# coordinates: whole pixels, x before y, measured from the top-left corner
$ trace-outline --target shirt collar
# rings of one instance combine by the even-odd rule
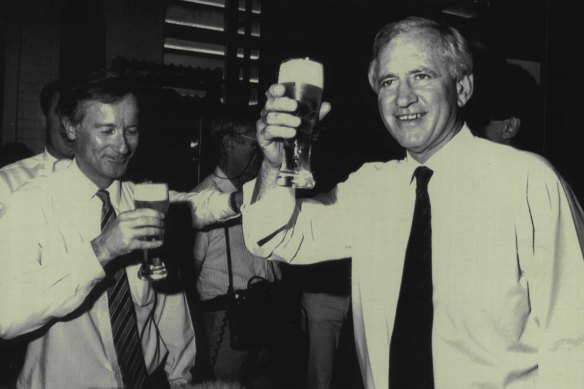
[[[75,188],[73,188],[75,196],[82,200],[91,200],[95,195],[99,188],[80,170],[76,159],[73,161],[67,169],[68,179],[71,179],[69,184]],[[119,180],[114,180],[110,186],[105,189],[109,192],[110,200],[116,210],[117,210],[121,197],[121,186]]]
[[[46,175],[49,175],[60,170],[61,169],[66,167],[71,163],[71,159],[58,159],[50,153],[46,147],[45,148],[42,157],[44,167]]]
[[[45,147],[42,157],[45,170],[47,174],[50,174],[54,172],[54,167],[58,159],[53,156],[53,155],[49,153],[48,149]]]
[[[218,165],[214,170],[214,174],[212,176],[216,186],[221,192],[225,193],[229,193],[237,191],[237,189],[231,180],[222,177],[227,177],[226,175]]]
[[[446,169],[450,169],[451,166],[459,161],[462,154],[468,151],[469,142],[474,138],[470,130],[465,123],[458,133],[437,151],[423,164],[420,163],[413,158],[408,151],[404,161],[411,169],[412,173],[419,166],[425,165],[435,172]]]

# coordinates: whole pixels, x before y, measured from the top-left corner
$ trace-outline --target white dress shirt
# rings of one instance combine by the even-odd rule
[[[218,296],[226,294],[229,283],[226,248],[225,232],[223,227],[219,225],[197,232],[195,238],[194,252],[195,264],[198,273],[196,288],[201,300],[208,300]],[[272,282],[275,277],[281,278],[281,274],[276,264],[267,261],[250,253],[245,246],[241,223],[228,226],[232,262],[233,282],[235,290],[247,289],[248,279],[254,276],[259,276]],[[193,191],[213,190],[223,193],[231,193],[237,190],[231,181],[219,177],[226,177],[223,171],[218,166],[212,175],[208,175]]]
[[[0,169],[0,213],[11,194],[24,184],[37,177],[51,175],[57,168],[57,159],[53,156],[46,149],[43,153],[15,162]],[[63,162],[70,162],[70,160],[63,160]]]
[[[432,255],[434,319],[432,345],[436,389],[501,388],[584,388],[584,261],[571,209],[561,180],[548,162],[541,157],[473,137],[466,126],[425,164],[434,171],[428,187],[432,211]],[[284,188],[272,189],[261,201],[249,205],[254,182],[245,186],[242,211],[246,244],[255,254],[301,264],[333,258],[352,257],[352,295],[357,352],[366,388],[388,388],[389,350],[415,199],[414,169],[420,165],[409,155],[405,160],[366,164],[332,192],[330,206],[311,200],[296,203],[292,191]]]
[[[90,242],[101,233],[100,223],[102,202],[95,194],[98,188],[79,170],[75,162],[48,177],[40,177],[23,186],[11,196],[0,223],[0,247],[2,262],[0,277],[0,336],[10,338],[37,330],[36,337],[28,346],[25,363],[18,380],[18,388],[114,388],[123,386],[112,336],[107,293],[92,293],[106,274],[96,257]],[[137,274],[140,263],[126,267],[132,299],[136,309],[138,329],[143,332],[142,344],[147,370],[152,372],[168,353],[165,369],[171,385],[183,384],[191,379],[189,371],[193,365],[196,351],[194,333],[184,293],[169,295],[155,292],[149,283],[138,279]],[[108,189],[116,214],[133,209],[133,185],[116,181]],[[157,302],[153,317],[149,318],[156,298]]]

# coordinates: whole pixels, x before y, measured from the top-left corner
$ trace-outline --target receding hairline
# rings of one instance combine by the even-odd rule
[[[113,105],[117,104],[121,102],[127,98],[131,98],[138,113],[139,109],[138,99],[135,93],[130,91],[125,94],[120,96],[114,95],[108,95],[94,96],[78,101],[74,110],[69,114],[64,116],[73,124],[77,125],[81,123],[85,117],[89,106],[94,103],[98,103],[104,105]]]
[[[439,53],[443,54],[443,59],[448,66],[452,77],[456,79],[463,75],[472,73],[472,55],[468,42],[462,33],[454,27],[444,25],[432,20],[423,18],[416,18],[410,19],[408,18],[403,20],[385,25],[377,34],[374,41],[373,53],[373,57],[370,62],[368,70],[368,76],[370,85],[375,91],[374,82],[377,77],[377,68],[380,54],[393,42],[397,39],[405,35],[415,34],[421,37],[431,46],[435,45]],[[384,41],[379,45],[379,41]],[[461,62],[457,63],[457,58]]]

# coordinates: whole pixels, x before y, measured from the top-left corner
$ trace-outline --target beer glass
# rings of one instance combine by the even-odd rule
[[[150,208],[166,214],[168,210],[169,204],[168,189],[167,184],[143,183],[135,185],[134,198],[135,208]],[[143,250],[143,258],[141,267],[138,273],[140,279],[151,281],[156,281],[166,278],[167,274],[167,270],[162,258],[162,247],[154,249],[147,249]],[[164,236],[155,236],[147,238],[152,241],[162,240]]]
[[[312,133],[317,121],[322,96],[323,82],[323,68],[322,64],[309,58],[292,58],[282,62],[279,69],[278,83],[284,85],[286,91],[285,95],[297,101],[298,105],[296,113],[301,119],[301,123],[294,138],[285,140],[283,146],[283,159],[280,171],[276,181],[278,185],[288,187],[309,189],[314,187],[315,181],[310,166],[311,143]]]

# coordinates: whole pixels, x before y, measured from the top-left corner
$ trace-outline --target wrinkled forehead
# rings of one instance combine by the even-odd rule
[[[110,96],[96,97],[83,100],[78,104],[77,108],[84,117],[89,111],[99,113],[111,112],[111,107],[123,107],[125,111],[130,111],[133,113],[137,113],[138,105],[136,97],[132,94],[127,94],[120,97],[116,96],[114,97]]]
[[[442,40],[437,32],[430,28],[417,28],[407,31],[403,31],[398,33],[394,36],[379,50],[378,57],[384,52],[397,50],[411,50],[411,55],[420,54],[435,54],[440,56],[444,56],[445,50]]]
[[[377,71],[382,73],[418,68],[422,67],[441,68],[449,68],[451,64],[442,40],[438,34],[431,29],[424,28],[400,33],[393,37],[390,41],[380,48],[376,61]]]

